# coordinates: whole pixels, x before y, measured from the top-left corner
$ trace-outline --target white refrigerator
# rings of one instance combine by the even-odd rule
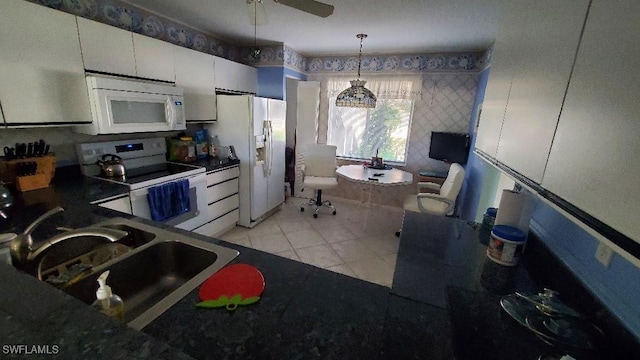
[[[258,97],[251,95],[217,95],[217,123],[208,126],[209,134],[217,135],[221,146],[234,146],[236,154],[240,162],[239,197],[239,219],[238,224],[245,227],[253,227],[277,210],[284,200],[285,147],[286,133],[286,101]]]

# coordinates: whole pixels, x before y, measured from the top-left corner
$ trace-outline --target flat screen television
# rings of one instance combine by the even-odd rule
[[[468,134],[462,133],[438,132],[432,132],[429,153],[430,158],[451,163],[465,164],[467,161],[470,145],[470,138]]]

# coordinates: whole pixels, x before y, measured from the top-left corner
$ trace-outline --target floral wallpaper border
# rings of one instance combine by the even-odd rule
[[[362,56],[361,72],[443,72],[452,71],[475,72],[484,69],[487,65],[486,52],[463,52],[459,53],[436,53]],[[265,47],[261,47],[261,56],[254,66],[286,66],[308,74],[342,72],[356,72],[358,67],[358,56],[304,57],[286,45]]]
[[[475,72],[481,70],[485,65],[484,52],[463,52],[461,53],[407,54],[401,55],[377,55],[369,56],[363,55],[362,59],[361,68],[361,72],[424,72],[469,71]],[[313,57],[308,60],[308,73],[355,72],[358,70],[358,56],[324,57]]]
[[[250,58],[251,48],[234,45],[178,23],[167,17],[159,16],[120,0],[26,0],[31,2],[97,21],[198,51],[218,56],[257,67],[266,66],[285,66],[306,74],[341,72],[356,72],[358,65],[357,55],[349,56],[305,57],[286,45],[262,46],[259,60],[251,63]],[[387,55],[362,56],[362,72],[421,72],[480,71],[488,65],[487,57],[490,56],[490,51],[486,53],[478,52]]]

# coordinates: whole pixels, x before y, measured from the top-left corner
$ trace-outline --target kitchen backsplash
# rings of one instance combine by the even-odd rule
[[[179,131],[171,132],[137,133],[130,134],[102,135],[95,136],[75,133],[68,127],[48,127],[44,128],[14,129],[2,129],[0,132],[0,148],[7,146],[12,147],[17,143],[25,143],[37,141],[41,139],[45,140],[51,147],[51,151],[56,154],[57,167],[78,164],[75,147],[77,143],[97,142],[134,139],[160,137],[168,137],[175,136]],[[185,132],[189,134],[195,133],[199,125],[188,125]]]

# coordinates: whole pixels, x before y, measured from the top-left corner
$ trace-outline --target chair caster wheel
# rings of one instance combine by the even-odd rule
[[[332,214],[335,215],[336,215],[336,211],[333,211]]]
[[[396,231],[395,234],[396,237],[400,237],[400,231]]]
[[[301,207],[300,210],[302,212],[304,212],[305,211],[304,207]]]
[[[318,214],[313,214],[313,218],[318,218]]]

